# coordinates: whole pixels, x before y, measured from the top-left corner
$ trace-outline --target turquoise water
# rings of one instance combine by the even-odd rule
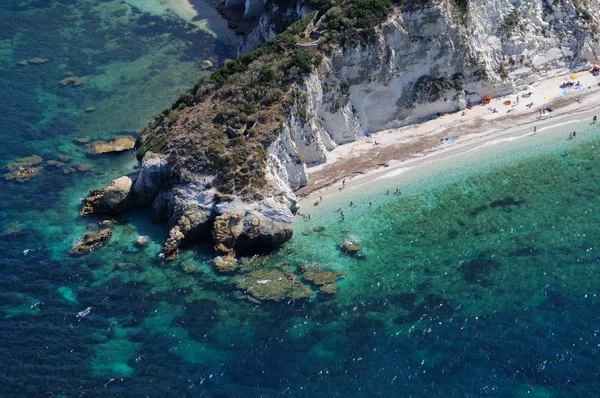
[[[65,252],[85,231],[94,230],[99,219],[77,217],[79,201],[89,188],[103,185],[116,176],[135,171],[134,153],[97,158],[88,156],[73,138],[107,139],[119,134],[132,134],[204,73],[197,65],[206,58],[218,64],[235,52],[213,19],[212,34],[174,15],[140,10],[122,1],[5,1],[0,4],[0,77],[2,81],[0,121],[0,167],[23,156],[39,155],[46,161],[65,155],[74,158],[64,166],[48,166],[27,183],[0,180],[0,396],[366,396],[598,396],[599,305],[597,296],[600,280],[595,275],[598,259],[600,172],[600,128],[580,122],[496,145],[384,179],[309,209],[311,221],[298,220],[294,239],[271,257],[253,259],[246,267],[311,264],[347,272],[332,298],[318,292],[310,301],[256,304],[241,300],[230,277],[217,276],[210,267],[210,244],[188,248],[176,262],[165,263],[157,256],[167,231],[152,224],[143,210],[123,214],[114,228],[115,237],[104,249],[76,259]],[[361,244],[365,259],[350,258],[336,248],[343,239]],[[57,83],[69,72],[85,81],[81,87],[60,87]],[[49,58],[45,64],[20,66],[14,63],[36,57]],[[74,164],[91,164],[93,171],[63,173]],[[142,250],[132,244],[139,235],[149,235],[150,245]],[[567,141],[568,131],[577,129],[579,138]],[[198,266],[191,274],[182,268],[186,262]],[[403,189],[402,197],[392,194],[396,187]],[[337,208],[347,213],[342,222]]]

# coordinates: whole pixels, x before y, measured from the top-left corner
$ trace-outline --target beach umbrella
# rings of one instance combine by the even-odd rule
[[[574,80],[578,78],[579,77],[575,74],[571,74],[569,77],[569,78]]]

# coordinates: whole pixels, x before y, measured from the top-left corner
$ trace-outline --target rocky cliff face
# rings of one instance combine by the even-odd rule
[[[356,8],[330,7],[327,11],[308,15],[303,1],[288,7],[270,6],[246,41],[248,49],[279,31],[282,15],[291,18],[306,17],[260,48],[233,61],[194,88],[141,132],[138,144],[141,167],[137,178],[122,177],[103,189],[94,191],[84,202],[83,214],[120,211],[136,206],[149,206],[154,220],[167,223],[170,233],[163,249],[167,257],[175,256],[183,244],[212,237],[215,247],[215,266],[224,271],[236,270],[236,254],[250,248],[279,245],[292,237],[294,212],[298,209],[293,191],[308,183],[307,166],[324,163],[331,149],[378,130],[410,124],[435,115],[464,108],[467,100],[478,101],[487,95],[494,96],[509,93],[556,73],[588,67],[600,52],[598,25],[600,18],[600,0],[577,1],[557,0],[425,0],[387,8],[374,31],[367,22],[361,29],[347,27],[357,23]]]
[[[322,65],[306,79],[302,89],[306,96],[304,103],[297,106],[296,113],[305,115],[302,121],[290,116],[288,122],[300,153],[308,165],[326,162],[328,150],[371,132],[412,124],[442,113],[464,109],[467,100],[479,101],[485,96],[499,96],[514,92],[545,78],[572,70],[580,70],[593,64],[600,53],[598,26],[600,19],[600,2],[596,0],[583,2],[533,0],[529,1],[507,0],[469,0],[463,9],[454,1],[428,1],[424,7],[397,7],[377,29],[375,43],[333,48]]]

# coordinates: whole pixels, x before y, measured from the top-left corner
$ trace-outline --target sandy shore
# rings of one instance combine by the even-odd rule
[[[560,87],[569,75],[560,76],[537,83],[527,90],[505,97],[493,99],[490,104],[478,106],[466,111],[447,115],[419,124],[396,129],[387,130],[374,134],[372,140],[366,137],[352,143],[340,146],[329,153],[327,163],[309,168],[309,185],[297,191],[297,195],[308,194],[308,198],[300,201],[312,203],[321,196],[325,199],[355,190],[377,179],[400,174],[402,170],[470,151],[491,141],[532,134],[535,127],[538,134],[543,134],[544,129],[578,119],[591,119],[598,112],[600,117],[600,95],[599,78],[592,76],[588,71],[577,73],[582,89],[569,89],[566,95]],[[440,140],[448,137],[454,139],[455,144],[441,144]],[[540,110],[550,107],[553,111],[540,116]],[[528,92],[533,92],[529,98],[521,97]],[[512,105],[504,105],[505,100],[512,100]],[[520,96],[519,103],[515,105],[516,95]],[[341,191],[343,179],[346,185]],[[497,109],[497,113],[492,112],[493,107]]]

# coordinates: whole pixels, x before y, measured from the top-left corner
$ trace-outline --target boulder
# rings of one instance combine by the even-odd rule
[[[236,287],[257,300],[268,300],[272,301],[293,300],[306,299],[313,295],[312,290],[308,288],[291,272],[286,268],[274,268],[255,271],[243,276],[239,277],[235,282]]]
[[[94,155],[110,153],[114,153],[121,152],[133,149],[135,146],[135,138],[131,136],[117,136],[113,142],[97,141],[89,145],[88,153]]]
[[[124,176],[112,181],[107,187],[97,190],[91,190],[89,196],[83,200],[83,207],[80,212],[80,215],[88,215],[94,213],[119,212],[125,210],[130,206],[131,202],[132,201],[128,200],[132,185],[132,179],[126,176]]]
[[[215,246],[221,244],[227,248],[238,252],[251,245],[256,246],[277,247],[291,238],[293,234],[293,214],[285,205],[270,198],[258,202],[249,204],[236,201],[217,204],[217,211],[218,215],[215,221],[213,231]]]
[[[98,249],[104,245],[111,239],[113,234],[111,229],[103,229],[102,230],[85,234],[80,241],[75,244],[69,251],[70,254],[74,254],[79,255],[89,253],[93,251]]]
[[[204,60],[203,62],[202,60],[201,66],[205,69],[211,69],[213,67],[213,63],[212,62],[208,60]]]
[[[137,240],[135,241],[134,245],[141,248],[141,247],[145,247],[148,245],[149,241],[147,236],[139,236]]]
[[[357,253],[361,250],[361,247],[357,244],[347,241],[342,241],[339,246],[342,251],[348,254],[353,255]]]
[[[84,109],[84,112],[89,113],[93,112],[97,109],[94,107],[88,107]]]
[[[226,273],[235,272],[238,268],[238,264],[234,252],[230,252],[226,255],[222,256],[216,256],[213,261],[215,267],[219,272]]]

